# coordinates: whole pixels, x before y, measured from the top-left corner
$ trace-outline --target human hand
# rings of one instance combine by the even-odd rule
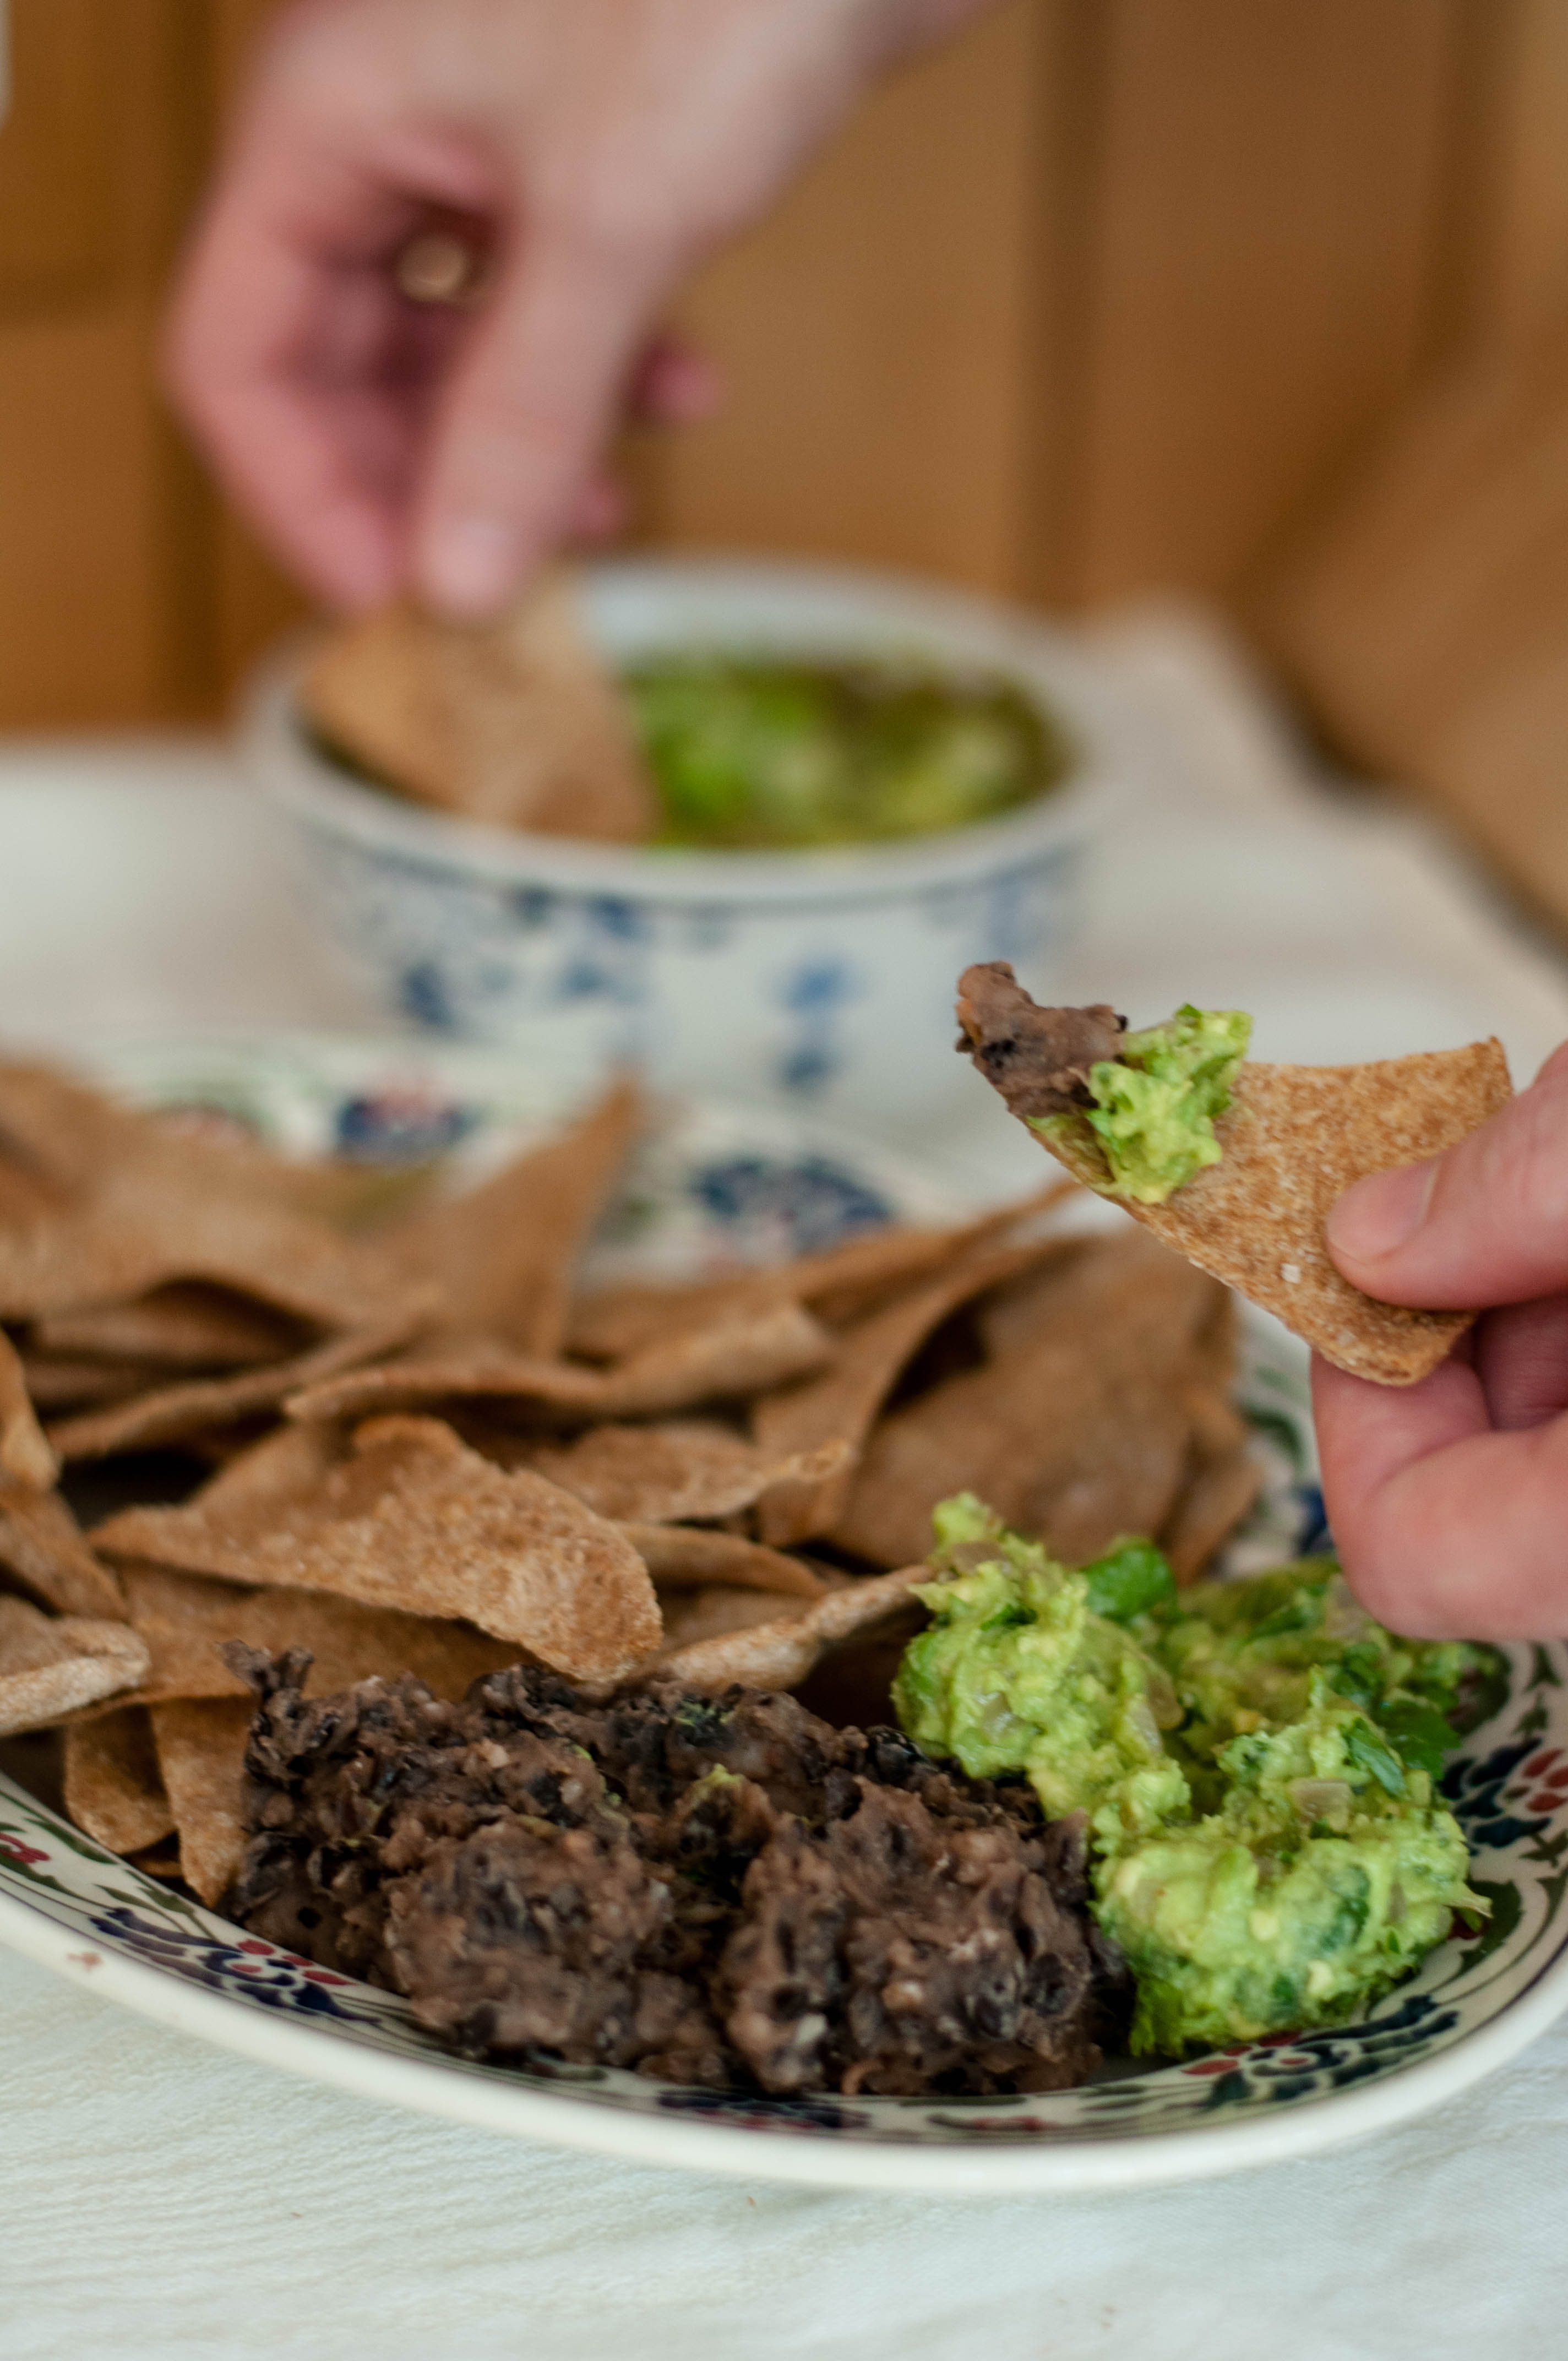
[[[1486,1308],[1450,1359],[1410,1389],[1381,1388],[1315,1361],[1314,1399],[1327,1512],[1348,1577],[1367,1609],[1397,1631],[1415,1637],[1541,1637],[1568,1632],[1568,1044],[1551,1058],[1533,1084],[1475,1134],[1438,1159],[1360,1180],[1334,1208],[1326,1229],[1330,1255],[1344,1277],[1376,1298],[1425,1309]]]
[[[756,215],[880,69],[979,9],[985,0],[299,0],[263,46],[233,138],[187,258],[171,314],[166,371],[177,402],[258,530],[329,604],[365,609],[407,587],[455,616],[492,612],[563,537],[607,520],[609,497],[597,463],[623,401],[671,418],[707,408],[714,389],[700,363],[646,341],[654,311],[696,259]],[[466,218],[492,259],[486,300],[470,312],[411,303],[397,287],[395,259],[434,209]]]

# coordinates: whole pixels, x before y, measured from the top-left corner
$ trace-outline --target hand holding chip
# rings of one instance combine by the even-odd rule
[[[1482,1316],[1450,1357],[1417,1385],[1398,1390],[1373,1386],[1316,1360],[1314,1391],[1327,1510],[1351,1580],[1374,1615],[1413,1636],[1538,1636],[1568,1628],[1568,1046],[1550,1059],[1534,1083],[1484,1126],[1440,1157],[1362,1180],[1340,1201],[1326,1230],[1330,1252],[1345,1279],[1380,1299],[1420,1307],[1481,1309]]]

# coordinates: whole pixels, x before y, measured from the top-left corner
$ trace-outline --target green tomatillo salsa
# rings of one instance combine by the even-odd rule
[[[650,658],[627,669],[623,682],[663,810],[663,841],[671,845],[746,850],[804,848],[898,838],[953,829],[1003,815],[1058,785],[1070,761],[1066,739],[1042,707],[1014,682],[995,675],[947,675],[894,663],[807,661],[714,654]]]
[[[893,1690],[900,1724],[923,1750],[980,1777],[1023,1773],[1049,1817],[1085,1813],[1093,1853],[1094,1913],[1125,1956],[1137,1982],[1133,2050],[1168,2054],[1343,2021],[1360,2013],[1447,1936],[1453,1913],[1486,1911],[1466,1883],[1466,1845],[1433,1783],[1458,1735],[1450,1716],[1496,1669],[1492,1652],[1466,1644],[1402,1642],[1363,1613],[1331,1560],[1314,1559],[1251,1578],[1177,1591],[1162,1554],[1148,1542],[1124,1542],[1096,1564],[1073,1572],[1004,1527],[971,1495],[960,1495],[937,1510],[933,1579],[919,1591],[934,1620],[906,1648]]]

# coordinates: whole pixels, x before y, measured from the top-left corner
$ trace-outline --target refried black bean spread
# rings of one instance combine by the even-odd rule
[[[408,1994],[418,2020],[467,2053],[620,2066],[683,2083],[781,2092],[970,2093],[1054,2090],[1083,2080],[1127,1988],[1117,1959],[1089,1920],[1082,1817],[1047,1824],[1028,1786],[977,1782],[936,1767],[893,1729],[833,1729],[789,1697],[739,1688],[710,1698],[663,1687],[593,1704],[553,1674],[521,1666],[477,1680],[461,1704],[444,1703],[411,1675],[307,1701],[302,1652],[275,1659],[236,1645],[227,1653],[259,1698],[245,1763],[248,1850],[226,1907],[250,1929],[325,1965]]]

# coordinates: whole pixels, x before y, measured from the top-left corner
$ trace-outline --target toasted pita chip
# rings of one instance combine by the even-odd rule
[[[227,1378],[190,1380],[159,1388],[126,1403],[51,1423],[49,1433],[53,1446],[67,1462],[99,1457],[182,1440],[207,1428],[235,1423],[259,1411],[272,1409],[302,1385],[325,1382],[337,1373],[374,1360],[403,1345],[421,1323],[422,1312],[405,1301],[378,1324],[338,1335],[290,1360],[265,1365]]]
[[[614,1679],[659,1644],[661,1620],[643,1561],[614,1526],[531,1470],[501,1471],[467,1448],[451,1430],[432,1420],[387,1419],[359,1430],[352,1456],[295,1491],[200,1500],[180,1509],[132,1509],[95,1530],[95,1544],[107,1554],[239,1582],[331,1592],[373,1607],[471,1622],[498,1638],[514,1642],[571,1678]]]
[[[518,1647],[464,1624],[362,1605],[331,1594],[280,1587],[248,1590],[223,1582],[132,1563],[125,1568],[124,1580],[132,1623],[150,1652],[150,1668],[139,1695],[148,1704],[180,1697],[244,1696],[251,1693],[219,1653],[233,1641],[278,1655],[293,1647],[309,1651],[313,1660],[305,1687],[311,1696],[328,1695],[374,1675],[389,1678],[411,1671],[442,1697],[460,1699],[473,1679],[517,1662]]]
[[[24,1376],[36,1411],[49,1417],[106,1407],[135,1398],[168,1382],[168,1370],[134,1363],[119,1363],[40,1353],[29,1348],[21,1355]]]
[[[1157,1536],[1179,1585],[1199,1579],[1213,1555],[1254,1506],[1263,1484],[1263,1471],[1245,1446],[1197,1468]]]
[[[98,1139],[91,1156],[70,1151],[60,1160],[72,1184],[60,1203],[26,1222],[0,1225],[0,1319],[33,1318],[146,1294],[172,1282],[203,1281],[250,1298],[323,1329],[356,1328],[385,1317],[409,1284],[381,1251],[260,1195],[246,1170],[214,1166],[201,1146],[61,1084],[74,1103],[91,1107],[81,1126]],[[0,1137],[15,1114],[16,1069],[0,1070]],[[48,1126],[34,1122],[27,1153],[48,1155],[38,1139]]]
[[[612,841],[644,842],[659,827],[658,802],[624,697],[588,639],[571,576],[556,570],[538,579],[519,605],[493,623],[478,626],[442,622],[402,602],[334,630],[323,642],[301,686],[306,715],[330,742],[385,783],[422,802],[498,827]]]
[[[146,1647],[126,1623],[76,1617],[49,1618],[23,1599],[0,1594],[0,1737],[50,1725],[67,1714],[124,1690],[135,1688],[145,1675],[149,1661]]]
[[[217,1906],[237,1872],[247,1839],[244,1821],[243,1787],[245,1750],[254,1712],[254,1700],[235,1698],[169,1702],[150,1708],[159,1772],[179,1835],[181,1876],[206,1905]]]
[[[535,1445],[528,1464],[614,1521],[655,1524],[725,1518],[750,1507],[778,1483],[822,1480],[848,1457],[848,1446],[837,1439],[814,1453],[773,1458],[728,1428],[712,1422],[689,1421],[631,1426],[612,1423],[592,1428],[569,1445]]]
[[[733,1533],[676,1525],[622,1522],[619,1528],[637,1549],[659,1591],[718,1585],[815,1598],[822,1594],[824,1583],[801,1561]]]
[[[211,1286],[174,1283],[132,1301],[73,1309],[47,1315],[33,1324],[30,1345],[43,1354],[170,1369],[214,1371],[295,1356],[314,1341],[297,1323],[264,1306]]]
[[[421,1210],[381,1236],[411,1274],[440,1284],[447,1328],[492,1335],[519,1353],[548,1357],[558,1354],[565,1335],[573,1268],[624,1165],[645,1114],[643,1097],[631,1082],[620,1082],[560,1138],[515,1159],[481,1186]]]
[[[832,1327],[863,1316],[893,1293],[899,1292],[1076,1193],[1073,1183],[1063,1182],[962,1225],[942,1228],[891,1226],[850,1238],[839,1246],[781,1265],[691,1283],[617,1282],[585,1293],[572,1306],[566,1346],[592,1360],[616,1361],[678,1334],[773,1303],[795,1300]]]
[[[90,1183],[116,1158],[137,1153],[149,1131],[148,1121],[55,1068],[0,1060],[0,1152],[31,1177],[43,1200],[56,1203]]]
[[[62,1615],[124,1620],[125,1601],[113,1574],[98,1561],[83,1537],[70,1509],[57,1492],[40,1492],[0,1479],[0,1565],[18,1577],[40,1598]]]
[[[1163,1205],[1127,1204],[1126,1211],[1176,1249],[1272,1312],[1335,1366],[1380,1384],[1404,1386],[1428,1376],[1473,1322],[1474,1312],[1414,1311],[1381,1303],[1354,1289],[1333,1268],[1323,1244],[1324,1222],[1337,1199],[1361,1176],[1433,1157],[1468,1135],[1507,1104],[1512,1090],[1502,1047],[1495,1038],[1462,1049],[1335,1069],[1244,1063],[1235,1081],[1233,1108],[1215,1124],[1223,1159],[1188,1181]],[[1052,1147],[1078,1179],[1103,1190],[1109,1175],[1098,1143],[1086,1123],[1081,1137]]]
[[[73,1724],[64,1732],[64,1796],[70,1816],[89,1836],[116,1853],[133,1853],[159,1845],[174,1830],[174,1821],[159,1773],[150,1722],[144,1707],[133,1706],[112,1710],[95,1719]]]
[[[922,1564],[879,1576],[852,1580],[800,1613],[698,1640],[658,1659],[658,1674],[702,1692],[717,1692],[733,1683],[782,1690],[795,1686],[829,1652],[891,1622],[910,1606],[912,1587],[929,1578],[929,1568]]]
[[[1045,1538],[1070,1564],[1094,1556],[1121,1532],[1158,1531],[1188,1475],[1197,1343],[1206,1335],[1218,1285],[1131,1228],[1089,1242],[1035,1298],[1035,1321],[1001,1356],[934,1388],[884,1419],[868,1442],[833,1539],[872,1562],[905,1563],[928,1543],[931,1508],[954,1492],[972,1488],[1018,1530]]]
[[[20,1360],[9,1338],[0,1330],[0,1478],[46,1492],[54,1485],[59,1466],[36,1417]]]
[[[573,1421],[655,1415],[747,1395],[825,1367],[835,1350],[828,1333],[797,1305],[783,1301],[729,1322],[671,1338],[607,1372],[515,1355],[483,1339],[420,1347],[394,1362],[304,1389],[286,1400],[287,1414],[300,1420],[354,1418],[465,1401],[514,1402]]]
[[[781,1598],[778,1595],[743,1587],[719,1584],[661,1594],[661,1604],[664,1618],[664,1658],[672,1657],[702,1642],[761,1625],[775,1626],[807,1615],[811,1602],[806,1598]]]
[[[877,1413],[907,1362],[938,1324],[970,1298],[1064,1251],[1059,1241],[1043,1240],[1024,1246],[978,1251],[961,1258],[929,1283],[898,1299],[843,1334],[835,1366],[814,1382],[764,1397],[757,1405],[752,1419],[758,1445],[769,1453],[810,1452],[835,1441],[846,1447],[843,1463],[828,1476],[777,1484],[762,1504],[758,1521],[763,1541],[779,1546],[828,1532],[841,1514],[854,1477],[854,1465]]]

